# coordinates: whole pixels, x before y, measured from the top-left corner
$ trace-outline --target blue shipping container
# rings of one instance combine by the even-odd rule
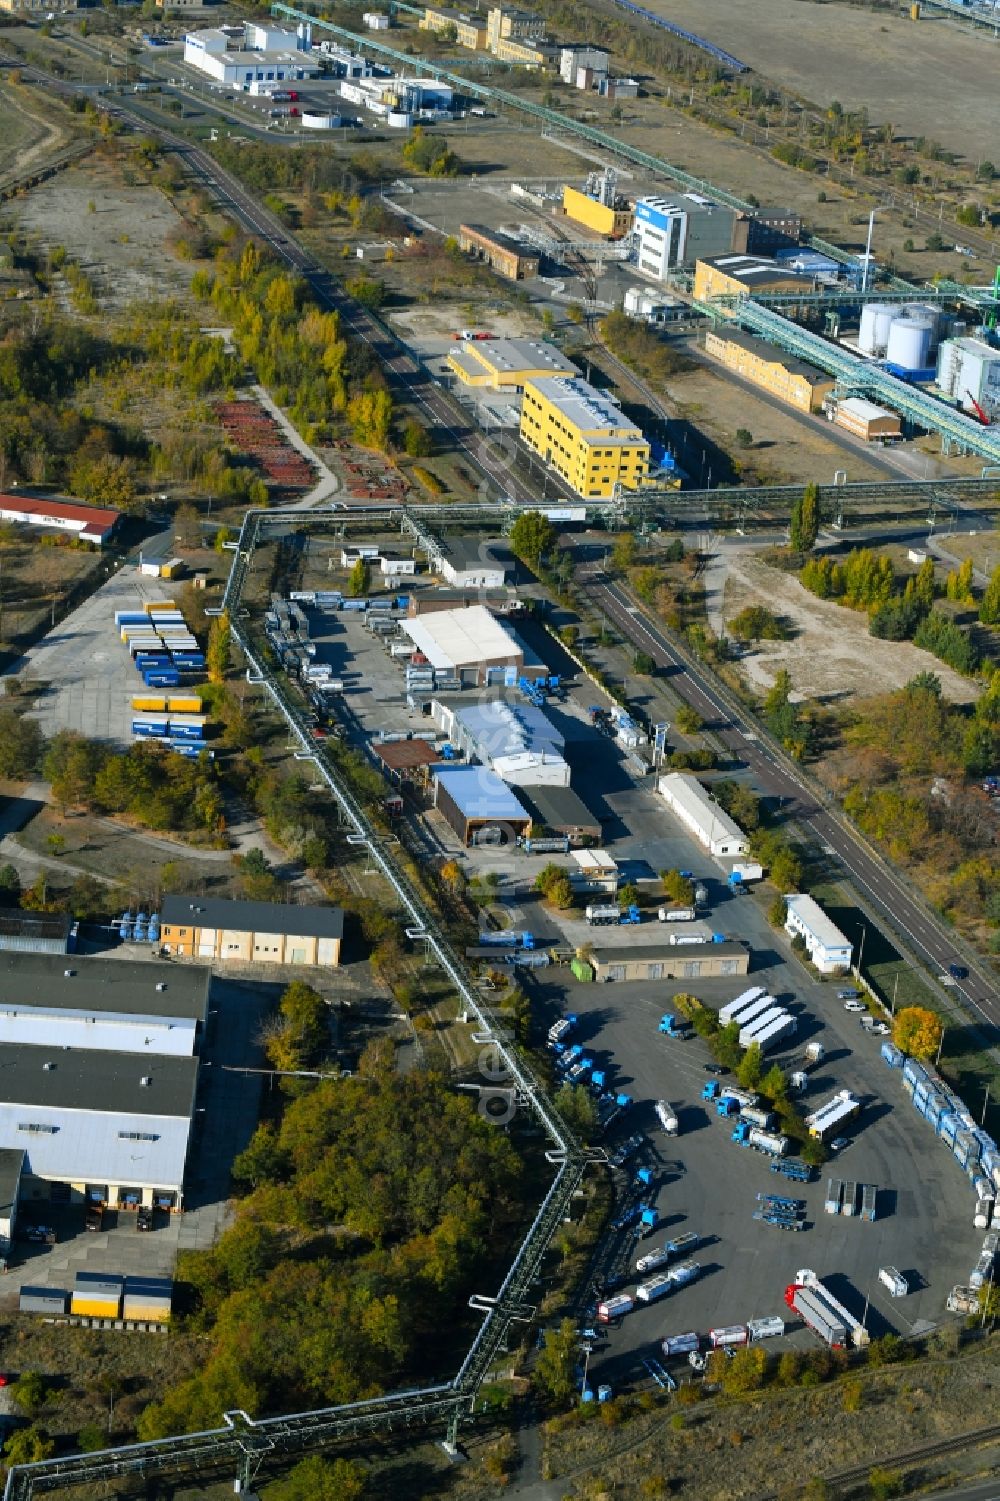
[[[903,1066],[905,1055],[893,1043],[886,1041],[881,1044],[881,1055],[887,1066],[895,1069]]]
[[[167,739],[167,727],[138,722],[133,723],[132,730],[133,735],[140,738],[152,738]]]
[[[345,611],[358,611],[363,612],[367,611],[369,604],[368,600],[366,599],[345,599],[341,601],[340,608]]]
[[[180,673],[175,670],[150,670],[143,675],[146,687],[175,687],[180,686]]]
[[[927,1080],[927,1073],[923,1066],[911,1058],[908,1058],[903,1069],[904,1079],[912,1085],[919,1081]]]
[[[949,1147],[953,1147],[955,1137],[959,1128],[959,1121],[954,1112],[946,1111],[940,1117],[937,1126],[937,1133]]]

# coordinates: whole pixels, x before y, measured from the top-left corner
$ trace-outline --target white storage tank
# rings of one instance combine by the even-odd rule
[[[927,366],[930,356],[932,329],[931,323],[913,318],[897,318],[890,325],[886,349],[886,358],[889,363],[908,371],[924,370]]]
[[[323,114],[304,111],[301,116],[301,126],[306,129],[317,129],[322,130],[339,128],[342,118],[338,115]]]
[[[872,354],[885,349],[890,324],[895,312],[892,305],[870,302],[862,308],[858,346],[861,353]]]
[[[939,340],[941,328],[941,310],[934,305],[914,303],[905,306],[905,317],[931,324],[931,345],[936,348]]]

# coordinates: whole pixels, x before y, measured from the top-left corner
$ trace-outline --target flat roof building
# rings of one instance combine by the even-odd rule
[[[566,835],[573,846],[599,840],[601,836],[601,824],[571,786],[535,785],[521,790],[521,798],[532,817],[532,834],[540,834],[547,830],[559,835]]]
[[[517,338],[459,342],[449,353],[447,363],[462,382],[469,386],[500,391],[522,392],[526,380],[552,375],[575,375],[577,371],[573,363],[552,344],[541,340]]]
[[[96,957],[65,957],[40,953],[0,953],[0,1045],[27,1045],[77,1049],[95,1048],[105,1052],[192,1057],[197,1053],[207,1016],[211,977],[204,973],[185,973],[154,963],[128,963]]]
[[[677,818],[714,857],[739,857],[747,852],[748,842],[745,833],[691,773],[674,772],[660,777],[656,788]]]
[[[531,817],[518,798],[494,772],[485,766],[444,766],[433,768],[434,804],[465,845],[478,844],[512,845],[530,829]]]
[[[7,1043],[0,1050],[4,1081],[0,1108],[0,1144],[24,1148],[25,1160],[21,1183],[21,1200],[96,1199],[113,1205],[131,1199],[148,1205],[158,1201],[173,1209],[180,1206],[199,1064],[197,1057],[147,1056],[67,1047],[55,1041],[46,1047]]]
[[[456,42],[470,50],[481,50],[486,47],[487,37],[487,29],[481,18],[454,9],[430,7],[426,7],[423,18],[418,22],[419,29],[436,33],[447,33],[453,30]]]
[[[671,945],[632,945],[627,948],[613,947],[592,950],[590,961],[599,980],[625,982],[727,977],[743,975],[749,972],[750,952],[743,945],[735,942]]]
[[[429,556],[429,566],[452,586],[498,589],[505,585],[511,573],[513,561],[508,544],[472,537],[445,536],[435,539],[435,545]]]
[[[532,658],[510,628],[503,624],[481,604],[462,609],[438,612],[400,621],[400,627],[436,671],[454,676],[463,687],[486,686],[498,677],[501,682],[509,675],[513,684],[521,673],[537,676],[545,673],[544,665]]]
[[[673,269],[692,265],[701,258],[731,251],[736,219],[734,211],[698,194],[691,193],[669,198],[657,195],[638,199],[635,206],[634,223],[636,238],[636,265],[642,273],[657,280],[664,280]]]
[[[343,931],[343,911],[339,908],[175,895],[164,896],[161,907],[161,943],[167,951],[179,957],[269,965],[332,967],[339,965]]]
[[[540,253],[537,248],[522,241],[499,233],[479,224],[461,224],[459,231],[459,245],[461,250],[485,262],[495,271],[507,279],[516,281],[537,276],[540,268]]]
[[[853,946],[812,897],[806,894],[793,893],[785,896],[786,916],[785,929],[792,937],[801,936],[805,943],[810,960],[819,972],[827,974],[850,970]]]
[[[70,939],[74,926],[72,917],[65,913],[49,913],[26,911],[19,909],[0,909],[0,952],[44,953],[57,955],[66,953],[70,945]]]
[[[806,412],[818,412],[835,387],[835,379],[825,372],[788,354],[764,340],[737,330],[718,330],[708,329],[705,338],[705,350],[734,373],[767,391],[793,407]]]
[[[575,492],[586,499],[613,497],[617,487],[632,491],[644,486],[648,478],[650,447],[641,430],[610,399],[581,378],[550,377],[526,381],[519,434],[526,445],[548,462]]]
[[[471,704],[453,700],[434,700],[432,708],[434,718],[455,745],[470,759],[490,768],[505,782],[511,785],[529,787],[542,786],[569,787],[570,769],[563,754],[565,739],[542,710],[523,700],[515,701],[497,697]]]
[[[752,296],[759,293],[812,295],[813,283],[811,278],[799,275],[765,257],[734,253],[698,259],[695,266],[694,296],[697,301],[707,301],[724,296]],[[724,316],[733,316],[732,310],[720,305],[718,312]]]
[[[837,425],[867,441],[871,441],[881,438],[893,438],[901,436],[901,419],[897,414],[861,397],[850,397],[836,401],[833,411],[833,419]]]

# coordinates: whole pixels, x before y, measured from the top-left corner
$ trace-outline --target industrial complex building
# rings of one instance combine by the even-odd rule
[[[531,816],[515,794],[495,772],[484,766],[446,765],[433,767],[434,804],[465,846],[479,843],[512,844],[530,832]]]
[[[487,263],[493,270],[507,279],[514,281],[537,276],[540,268],[540,254],[537,248],[477,224],[461,224],[459,232],[460,249]]]
[[[520,675],[535,677],[547,675],[546,666],[527,649],[510,628],[502,623],[482,604],[463,609],[439,612],[400,621],[400,628],[436,672],[452,676],[461,687],[481,687],[508,682],[512,687]]]
[[[76,925],[69,914],[26,911],[19,909],[0,909],[0,952],[40,953],[57,955],[67,953],[73,945]]]
[[[311,39],[308,26],[301,26],[295,31],[264,23],[248,22],[241,26],[222,26],[189,33],[184,36],[184,62],[226,87],[248,92],[254,84],[299,81],[314,77],[321,72],[321,64],[311,56]]]
[[[256,965],[295,965],[315,967],[339,966],[343,929],[343,913],[341,909],[255,901],[240,901],[167,894],[161,905],[161,942],[164,949],[177,957],[248,963]]]
[[[761,292],[811,295],[813,288],[812,279],[798,274],[765,257],[742,254],[729,254],[699,259],[695,264],[694,296],[697,301],[704,301],[725,296],[752,296]],[[726,307],[720,306],[717,311],[722,315],[728,315]]]
[[[109,541],[120,520],[120,513],[112,509],[93,506],[80,502],[66,502],[40,497],[17,494],[0,494],[0,521],[59,529],[73,534],[81,540],[102,548]]]
[[[600,236],[614,240],[622,238],[629,233],[632,227],[633,213],[630,205],[612,192],[605,200],[567,185],[563,189],[562,207],[565,215]]]
[[[532,834],[550,833],[568,838],[572,845],[592,844],[600,840],[602,832],[600,823],[572,787],[534,784],[528,787],[522,786],[519,797],[532,816]]]
[[[850,969],[853,946],[810,895],[796,893],[785,896],[786,914],[785,930],[793,937],[800,936],[804,941],[810,960],[821,974],[835,973]]]
[[[618,485],[627,490],[637,490],[648,480],[650,447],[640,429],[606,396],[582,379],[551,377],[526,382],[519,433],[525,444],[549,463],[576,493],[585,498],[612,497]]]
[[[636,238],[636,265],[639,272],[660,281],[676,268],[692,265],[699,259],[732,251],[736,214],[734,210],[715,203],[701,195],[690,193],[674,198],[651,196],[638,199],[635,206],[634,223]]]
[[[800,410],[807,412],[819,411],[836,386],[834,378],[803,361],[796,359],[763,340],[736,330],[709,330],[705,337],[705,350],[734,373]]]
[[[658,791],[677,818],[714,857],[739,858],[747,852],[747,838],[743,831],[691,773],[674,772],[660,777],[657,785]]]
[[[522,699],[494,697],[471,704],[459,700],[435,699],[432,703],[432,717],[447,735],[450,742],[468,758],[493,770],[507,784],[522,787],[569,787],[570,769],[564,755],[565,739],[541,709]]]
[[[481,15],[473,15],[446,8],[426,7],[424,15],[418,24],[421,30],[446,35],[453,34],[457,44],[474,51],[485,49],[487,41],[487,28]]]
[[[0,1150],[24,1154],[18,1173],[20,1200],[63,1203],[94,1201],[114,1205],[180,1207],[198,1074],[198,1051],[207,1016],[210,977],[203,973],[177,973],[149,963],[126,964],[100,959],[17,953],[0,957],[0,1045],[3,1051],[4,1085],[0,1102]]]
[[[553,375],[573,375],[577,373],[574,365],[555,345],[541,340],[525,339],[493,339],[495,340],[459,342],[449,353],[447,363],[463,384],[473,387],[502,391],[522,392],[527,380]]]
[[[432,571],[440,575],[455,588],[500,589],[505,585],[510,574],[512,562],[507,544],[490,542],[480,538],[447,536],[434,539],[434,547],[429,556],[429,565]],[[501,549],[506,555],[506,559],[496,555]]]
[[[596,978],[603,981],[653,981],[671,979],[687,980],[745,975],[749,971],[750,953],[742,944],[732,942],[708,943],[703,944],[667,945],[637,945],[624,949],[619,947],[593,950],[589,958]]]
[[[901,421],[898,415],[861,397],[849,397],[827,405],[832,419],[837,425],[867,441],[896,438],[901,435]]]

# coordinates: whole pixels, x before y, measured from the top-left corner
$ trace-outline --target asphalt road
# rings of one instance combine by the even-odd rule
[[[819,803],[811,790],[788,769],[766,741],[734,720],[732,711],[709,674],[691,666],[664,633],[629,598],[623,589],[598,571],[586,581],[586,591],[626,637],[652,656],[659,667],[672,669],[671,686],[700,713],[719,741],[751,770],[757,787],[767,795],[780,797],[789,816],[809,830],[821,847],[839,860],[866,901],[937,975],[956,959],[955,946],[947,930],[888,865],[877,859],[837,818]],[[954,992],[985,1022],[995,1027],[1000,1021],[1000,1008],[995,983],[983,966],[970,964],[968,976],[954,985]]]

